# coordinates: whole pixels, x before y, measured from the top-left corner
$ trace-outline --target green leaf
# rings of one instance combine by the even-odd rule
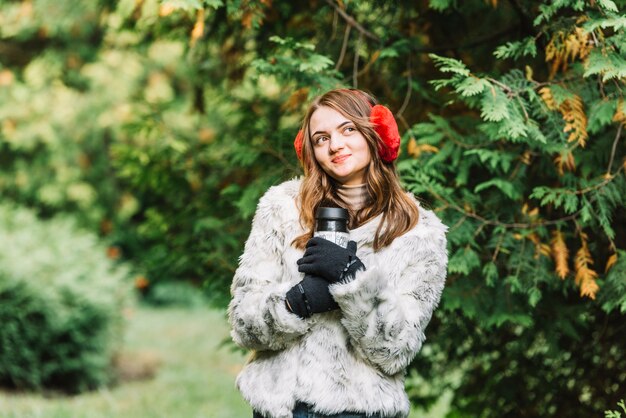
[[[617,253],[617,261],[613,267],[607,273],[602,291],[599,294],[599,301],[604,311],[610,313],[615,310],[619,311],[622,314],[626,313],[626,280],[623,279],[626,277],[626,251],[618,250]]]
[[[465,156],[477,155],[481,163],[487,165],[492,173],[496,171],[499,165],[504,172],[508,171],[514,158],[517,158],[514,154],[493,150],[479,148],[481,149],[468,150],[464,152]]]
[[[529,197],[531,198],[540,199],[546,195],[550,190],[550,189],[544,186],[539,186],[534,188],[530,196]]]
[[[524,56],[528,56],[535,57],[537,53],[536,43],[534,37],[528,37],[522,40],[513,42],[508,42],[504,45],[499,46],[494,52],[494,54],[497,58],[502,59],[510,58],[517,59]]]
[[[486,319],[486,326],[492,326],[499,327],[508,322],[515,324],[521,325],[525,327],[529,327],[533,325],[533,320],[531,316],[527,314],[515,313],[499,313],[491,316]]]
[[[165,5],[170,6],[176,9],[180,9],[188,11],[198,10],[203,8],[201,0],[166,0],[161,4]]]
[[[547,139],[541,130],[537,122],[533,120],[529,120],[525,125],[527,129],[527,133],[526,137],[530,140],[536,141],[543,144],[547,144]]]
[[[493,287],[496,283],[498,279],[498,270],[496,265],[492,260],[484,265],[482,271],[487,285]]]
[[[435,54],[429,54],[429,56],[434,62],[436,67],[442,72],[448,72],[465,76],[469,76],[470,72],[465,65],[465,64],[458,60],[452,58],[442,57]]]
[[[580,218],[583,223],[585,223],[589,222],[592,218],[592,208],[590,203],[583,195],[582,200],[583,204],[580,213]]]
[[[465,97],[473,96],[483,92],[486,87],[490,87],[491,85],[488,81],[480,78],[470,76],[457,85],[455,90],[460,94]]]
[[[480,260],[478,254],[474,251],[468,247],[467,247],[454,253],[454,255],[450,258],[448,266],[448,271],[451,273],[459,273],[463,275],[468,275],[471,271],[480,266]]]
[[[500,136],[509,141],[515,142],[521,138],[525,138],[528,130],[524,115],[522,113],[521,106],[517,100],[509,100],[507,103],[507,109],[509,117],[502,120],[499,124],[498,132]]]
[[[387,58],[392,57],[390,58],[395,58],[399,56],[399,54],[397,50],[391,46],[386,48],[382,49],[379,57],[382,58]]]
[[[492,86],[491,89],[485,92],[481,104],[481,116],[485,121],[492,122],[497,122],[509,117],[509,114],[507,105],[508,100],[505,94],[498,88]]]
[[[597,4],[602,8],[610,12],[613,12],[618,13],[619,11],[616,4],[611,0],[597,0]]]
[[[593,48],[590,54],[587,63],[587,68],[583,75],[584,78],[594,75],[601,75],[603,82],[613,79],[621,79],[626,77],[626,60],[618,54],[614,53],[610,53],[606,55],[598,48]]]
[[[217,9],[220,7],[224,6],[224,2],[221,0],[204,0],[204,4],[215,9]]]
[[[528,294],[529,298],[528,299],[529,304],[531,307],[535,307],[540,300],[541,300],[542,294],[540,290],[536,287],[532,287],[534,288],[531,288]]]
[[[622,15],[612,16],[607,18],[601,19],[595,19],[591,20],[583,25],[583,27],[587,32],[591,32],[595,30],[599,27],[603,29],[612,28],[616,31],[626,29],[626,16]]]
[[[309,57],[307,61],[300,63],[299,70],[303,72],[318,73],[332,66],[334,63],[331,59],[325,56],[317,54],[314,54]]]
[[[434,10],[441,11],[445,10],[455,5],[455,0],[430,0],[429,3],[429,7]]]
[[[589,133],[597,133],[604,127],[613,123],[613,117],[615,113],[617,105],[617,100],[600,100],[592,103],[590,107],[587,129]]]
[[[479,184],[474,188],[474,192],[477,193],[490,187],[496,187],[501,191],[508,197],[513,200],[521,199],[521,193],[519,189],[510,182],[506,180],[500,178],[496,178]]]
[[[567,193],[569,194],[564,194],[564,209],[567,214],[572,214],[578,210],[579,201],[578,196],[572,193]]]

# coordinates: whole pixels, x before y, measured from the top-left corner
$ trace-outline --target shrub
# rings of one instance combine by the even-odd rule
[[[111,359],[121,340],[123,306],[128,299],[129,288],[122,283],[126,273],[124,267],[116,267],[105,255],[105,250],[93,235],[79,230],[68,219],[54,219],[44,222],[36,218],[33,213],[25,209],[0,205],[0,319],[0,385],[23,389],[57,389],[74,393],[105,384],[111,379]]]

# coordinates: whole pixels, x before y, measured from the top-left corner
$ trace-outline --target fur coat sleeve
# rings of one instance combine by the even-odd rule
[[[282,350],[289,346],[299,337],[308,331],[310,327],[309,321],[301,319],[287,310],[285,304],[285,295],[294,284],[281,260],[285,240],[283,227],[285,207],[294,204],[285,200],[291,198],[279,192],[275,186],[269,189],[259,202],[252,224],[251,232],[247,241],[231,286],[232,299],[229,305],[228,314],[232,330],[231,335],[235,343],[243,347],[254,350]]]
[[[388,247],[367,257],[367,270],[358,273],[352,282],[331,285],[331,292],[342,310],[343,316],[341,321],[348,333],[351,343],[362,358],[391,376],[404,370],[420,349],[425,338],[424,331],[439,300],[443,289],[446,275],[447,255],[445,234],[447,229],[431,211],[420,208],[420,219],[417,226],[408,233],[398,238]]]

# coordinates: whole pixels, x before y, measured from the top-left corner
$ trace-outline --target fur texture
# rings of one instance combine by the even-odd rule
[[[398,127],[392,112],[387,107],[380,105],[374,105],[371,110],[370,121],[374,124],[374,128],[382,140],[384,145],[379,148],[379,153],[383,161],[387,162],[391,162],[398,157],[400,138]]]
[[[373,239],[380,217],[350,231],[350,236],[358,245],[357,254],[368,269],[357,273],[352,282],[332,284],[330,290],[341,309],[302,320],[285,308],[285,293],[302,279],[303,274],[298,272],[296,262],[304,252],[291,246],[292,240],[304,232],[299,224],[296,200],[301,180],[292,180],[269,189],[259,202],[248,239],[231,287],[232,298],[228,311],[233,340],[239,345],[254,350],[252,358],[237,378],[237,387],[254,409],[271,418],[291,418],[295,401],[301,401],[315,405],[317,412],[330,414],[348,410],[356,410],[371,413],[379,412],[388,417],[406,417],[410,408],[404,388],[405,369],[420,349],[425,338],[424,331],[439,300],[445,283],[447,256],[445,233],[447,229],[433,213],[420,207],[420,218],[416,227],[375,254],[373,250]]]

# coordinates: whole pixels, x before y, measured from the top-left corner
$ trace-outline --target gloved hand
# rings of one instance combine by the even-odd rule
[[[322,277],[332,284],[345,279],[353,279],[356,271],[365,270],[365,266],[356,255],[357,246],[355,241],[350,241],[346,249],[328,240],[318,237],[314,237],[307,242],[306,249],[303,257],[297,261],[298,266],[298,271]]]
[[[329,283],[322,278],[310,275],[305,275],[304,279],[288,291],[286,295],[287,304],[291,311],[302,318],[307,318],[316,313],[331,311],[339,308],[338,304],[334,300],[328,289]]]

